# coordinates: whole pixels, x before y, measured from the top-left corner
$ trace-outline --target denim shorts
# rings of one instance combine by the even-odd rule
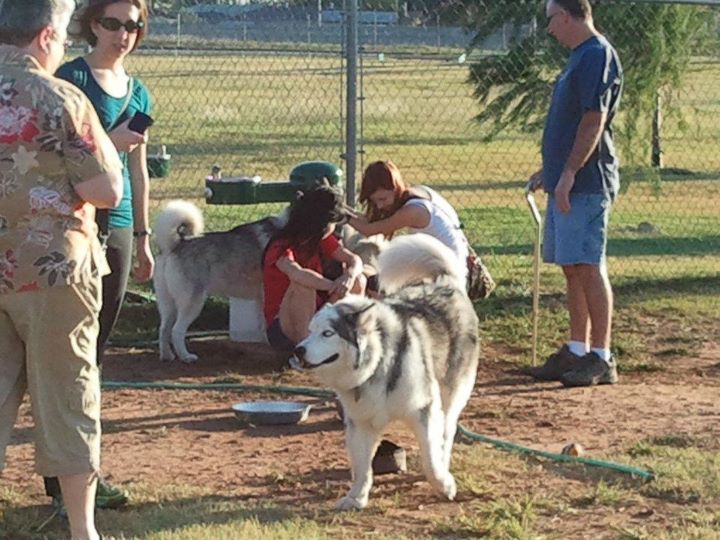
[[[293,353],[291,352],[295,350],[296,345],[290,338],[286,336],[281,327],[279,318],[276,317],[267,328],[266,335],[269,343],[274,350]]]
[[[570,193],[571,209],[566,215],[557,208],[554,196],[548,196],[543,243],[543,260],[548,263],[553,263],[563,266],[579,264],[601,265],[605,262],[608,222],[612,204],[610,197],[604,194],[586,193]]]

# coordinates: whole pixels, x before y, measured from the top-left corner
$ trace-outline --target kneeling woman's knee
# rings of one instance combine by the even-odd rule
[[[317,293],[315,290],[296,283],[291,283],[282,301],[279,312],[279,318],[283,331],[288,338],[297,343],[307,335],[308,325],[317,307]]]
[[[291,299],[295,302],[302,302],[306,301],[314,303],[317,293],[318,292],[314,289],[295,282],[291,282],[285,294],[285,299]]]

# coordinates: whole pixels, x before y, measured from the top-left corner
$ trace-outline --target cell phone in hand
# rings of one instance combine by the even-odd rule
[[[144,134],[148,127],[152,126],[154,120],[148,115],[142,112],[137,111],[128,124],[128,128],[133,131],[140,134]]]

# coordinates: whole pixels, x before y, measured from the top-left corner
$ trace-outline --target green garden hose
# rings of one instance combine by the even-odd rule
[[[158,347],[158,339],[139,340],[137,339],[110,339],[108,343],[109,346],[121,348],[146,347]],[[226,337],[230,334],[228,330],[209,330],[207,331],[195,331],[186,333],[186,339],[192,339],[214,337]]]
[[[325,398],[332,398],[335,394],[332,390],[318,388],[234,383],[176,383],[154,382],[128,382],[106,381],[101,384],[104,389],[150,389],[173,390],[218,390],[251,391],[293,395],[304,395]],[[458,429],[461,434],[473,441],[489,444],[499,449],[536,457],[540,457],[559,462],[579,463],[584,465],[602,468],[625,474],[648,481],[652,480],[656,477],[652,472],[631,466],[600,460],[536,450],[513,443],[491,438],[472,432],[460,425]]]
[[[607,461],[593,459],[532,449],[513,443],[487,437],[470,431],[460,425],[457,430],[464,436],[472,440],[493,445],[497,448],[523,454],[550,459],[554,461],[563,462],[581,463],[585,465],[599,467],[626,474],[646,480],[652,480],[656,477],[652,472],[639,468]]]
[[[102,388],[110,390],[113,389],[150,389],[173,390],[224,390],[265,392],[283,394],[306,395],[316,397],[323,397],[330,398],[334,396],[334,392],[329,390],[307,387],[297,387],[234,383],[177,383],[155,382],[128,382],[102,381]]]

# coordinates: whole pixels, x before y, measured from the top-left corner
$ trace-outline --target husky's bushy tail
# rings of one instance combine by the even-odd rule
[[[465,284],[465,271],[457,257],[449,248],[433,237],[422,233],[415,233],[397,237],[390,241],[385,249],[380,253],[378,261],[380,287],[385,293],[390,294],[410,284],[422,282],[436,282],[445,281],[464,290]]]
[[[204,220],[200,209],[189,201],[179,200],[174,200],[169,202],[156,218],[153,227],[157,244],[161,254],[169,254],[183,238],[202,235],[204,228]]]

